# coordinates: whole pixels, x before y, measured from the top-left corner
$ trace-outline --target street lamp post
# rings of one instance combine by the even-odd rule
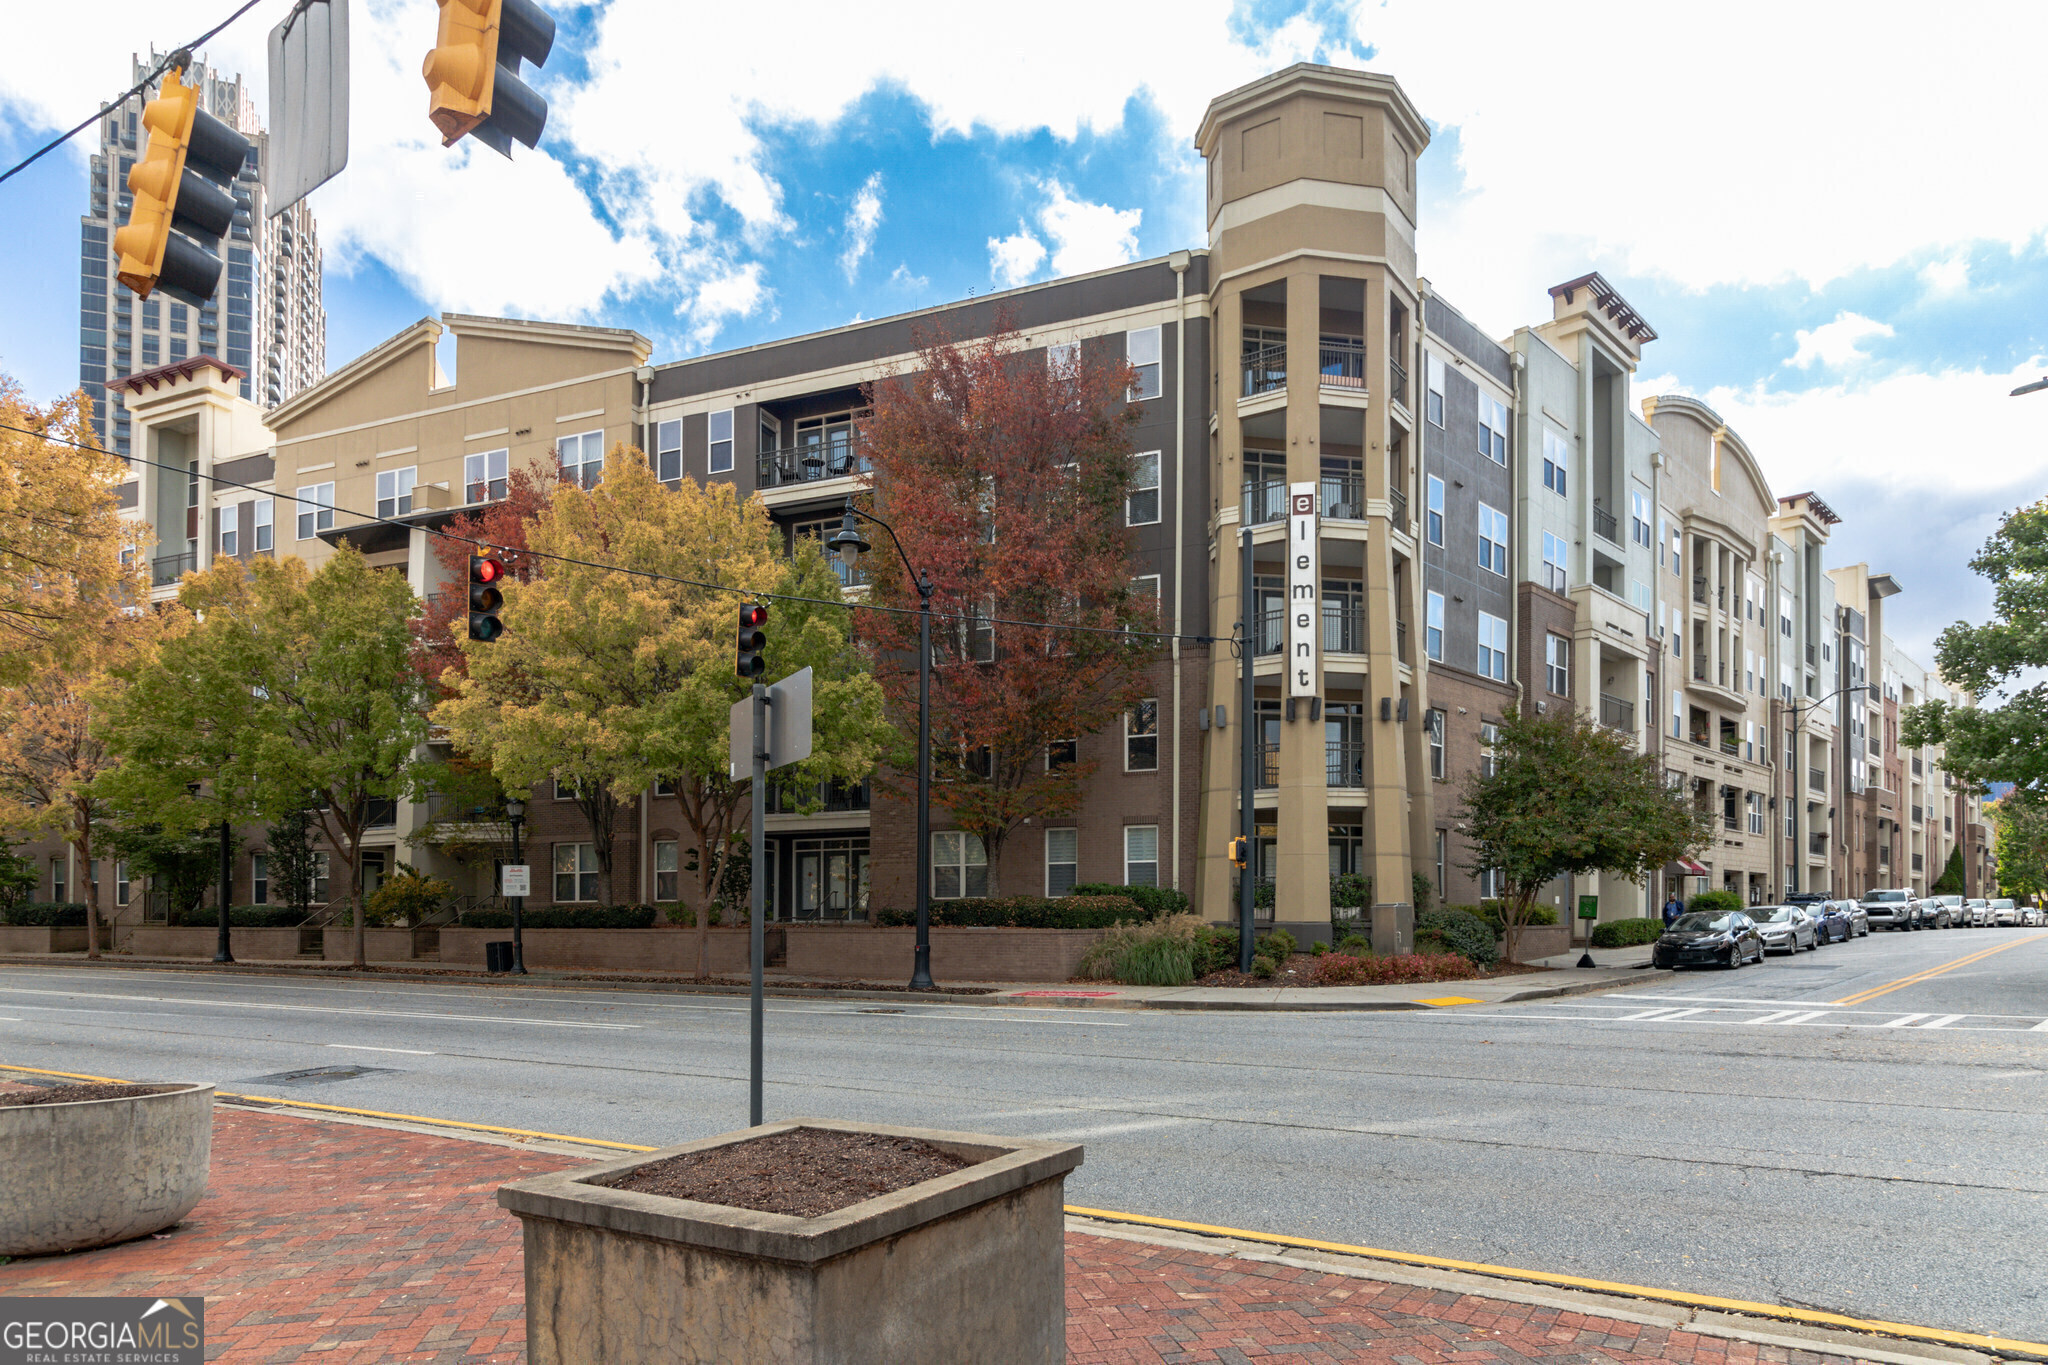
[[[234,959],[231,952],[230,933],[231,869],[231,833],[229,823],[224,814],[219,826],[219,919],[216,956],[214,960],[218,963],[232,963]]]
[[[510,896],[513,914],[513,974],[527,974],[523,961],[522,919],[524,895]],[[512,847],[512,863],[516,866],[521,864],[520,830],[525,811],[524,803],[516,800],[506,802],[506,814],[511,827]]]
[[[930,888],[930,749],[931,598],[935,588],[928,573],[914,571],[901,542],[891,526],[873,514],[857,509],[849,498],[839,531],[827,541],[828,548],[838,554],[841,563],[850,568],[858,565],[861,556],[873,548],[856,527],[855,517],[870,521],[888,533],[920,598],[918,785],[916,817],[916,933],[914,967],[910,989],[929,990],[934,986],[930,971],[929,914]]]

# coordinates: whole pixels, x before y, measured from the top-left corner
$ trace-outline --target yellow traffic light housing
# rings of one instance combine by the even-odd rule
[[[423,62],[423,76],[430,89],[429,117],[449,147],[468,134],[508,157],[512,140],[535,147],[547,122],[548,103],[519,78],[521,61],[543,66],[555,37],[554,19],[530,0],[438,0],[439,17],[436,43]]]
[[[147,102],[141,118],[148,135],[146,150],[129,173],[128,184],[133,200],[128,223],[116,231],[112,243],[120,258],[117,279],[144,299],[155,289],[164,260],[197,108],[197,87],[182,84],[183,69],[173,69],[165,73],[158,99]]]
[[[1228,842],[1228,859],[1233,866],[1242,869],[1248,867],[1249,857],[1248,848],[1249,842],[1245,837],[1232,837]]]
[[[116,278],[143,299],[159,288],[181,301],[202,309],[214,296],[223,268],[218,248],[231,227],[237,204],[229,187],[242,170],[252,145],[246,137],[199,108],[197,84],[185,85],[183,66],[166,71],[158,98],[147,103],[141,119],[148,132],[148,145],[126,181],[133,200],[128,222],[114,233],[113,246],[119,258]]]

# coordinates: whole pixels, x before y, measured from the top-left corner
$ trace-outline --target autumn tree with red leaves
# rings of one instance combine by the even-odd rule
[[[1053,760],[1053,747],[1116,723],[1146,692],[1149,667],[1158,655],[1158,603],[1133,582],[1141,570],[1125,515],[1133,474],[1129,434],[1140,413],[1126,398],[1136,374],[1123,362],[1049,362],[1004,323],[991,336],[963,342],[921,337],[916,370],[869,386],[870,413],[861,432],[873,505],[899,535],[910,562],[934,580],[933,801],[983,842],[993,877],[1006,838],[1026,820],[1071,816],[1079,807],[1091,763]],[[914,733],[917,703],[918,595],[887,536],[871,531],[877,543],[865,558],[875,603],[910,610],[862,613],[864,640],[880,654],[878,677],[904,733]],[[877,779],[893,797],[914,793],[914,755],[904,755]]]
[[[560,479],[554,470],[542,467],[525,467],[511,470],[500,499],[452,518],[443,535],[431,537],[430,546],[443,571],[445,587],[425,599],[415,626],[414,664],[431,685],[439,687],[444,672],[452,668],[459,676],[466,675],[467,662],[455,639],[455,626],[468,618],[468,558],[479,542],[489,547],[505,565],[510,578],[528,582],[540,573],[540,561],[529,556],[528,527],[545,510]]]

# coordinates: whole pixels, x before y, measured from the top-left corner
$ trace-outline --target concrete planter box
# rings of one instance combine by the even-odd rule
[[[87,949],[88,930],[84,927],[0,926],[0,953],[13,954],[84,953]],[[103,949],[110,947],[110,929],[104,922],[101,927]]]
[[[365,962],[401,962],[413,959],[413,931],[409,928],[375,927],[365,926]],[[352,962],[354,957],[354,929],[346,923],[323,928],[322,959],[326,961]]]
[[[1526,926],[1518,934],[1519,957],[1527,962],[1568,952],[1572,947],[1570,926],[1565,924],[1543,926]]]
[[[86,1249],[139,1237],[176,1224],[205,1194],[209,1169],[213,1100],[212,1085],[187,1085],[153,1095],[0,1109],[0,1256],[42,1255]]]
[[[943,983],[970,981],[1062,982],[1073,978],[1088,947],[1101,937],[1105,930],[935,926],[930,929],[933,975]],[[823,978],[847,977],[886,982],[909,980],[914,964],[915,928],[797,924],[789,927],[784,971],[797,976]]]
[[[135,956],[202,958],[210,961],[217,949],[218,929],[213,925],[136,925],[125,930],[121,946]],[[299,931],[295,928],[262,928],[237,926],[230,929],[230,948],[237,960],[257,961],[294,959],[298,957]]]
[[[503,1186],[498,1201],[523,1220],[528,1359],[537,1365],[638,1365],[642,1362],[744,1361],[754,1365],[945,1365],[970,1360],[1036,1365],[1065,1360],[1064,1179],[1083,1157],[1079,1145],[880,1125],[796,1119]],[[800,1218],[618,1190],[594,1183],[664,1158],[803,1127],[917,1137],[980,1163],[820,1217]]]
[[[697,961],[697,931],[694,926],[659,926],[642,929],[523,929],[525,963],[532,968],[652,971],[687,974],[695,972]],[[485,965],[485,943],[512,940],[512,928],[480,928],[446,926],[440,929],[440,962],[478,967]],[[710,969],[714,975],[732,975],[748,971],[748,932],[742,927],[713,927],[710,931]]]

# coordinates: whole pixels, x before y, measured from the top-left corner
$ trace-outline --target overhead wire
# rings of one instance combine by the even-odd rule
[[[263,0],[247,0],[243,5],[210,30],[164,56],[143,80],[135,85],[97,112],[0,174],[0,183],[5,181],[96,123],[109,108],[118,108],[132,97],[144,91],[174,65],[183,70],[189,66],[193,50],[204,44],[259,4]]]
[[[386,525],[410,532],[415,529],[448,540],[514,555],[725,593],[751,600],[778,601],[909,616],[921,615],[921,609],[860,601],[832,600],[719,583],[501,544],[479,537],[462,535],[418,522],[350,509],[207,472],[132,455],[114,457],[185,477],[209,480],[217,486],[237,488],[306,507],[358,518],[359,525]],[[1195,643],[1237,645],[1239,638],[1038,621],[957,613],[933,613],[988,626],[1002,625],[1047,630],[1110,635],[1132,639],[1181,640]],[[101,451],[99,447],[0,422],[0,428],[84,450]]]

